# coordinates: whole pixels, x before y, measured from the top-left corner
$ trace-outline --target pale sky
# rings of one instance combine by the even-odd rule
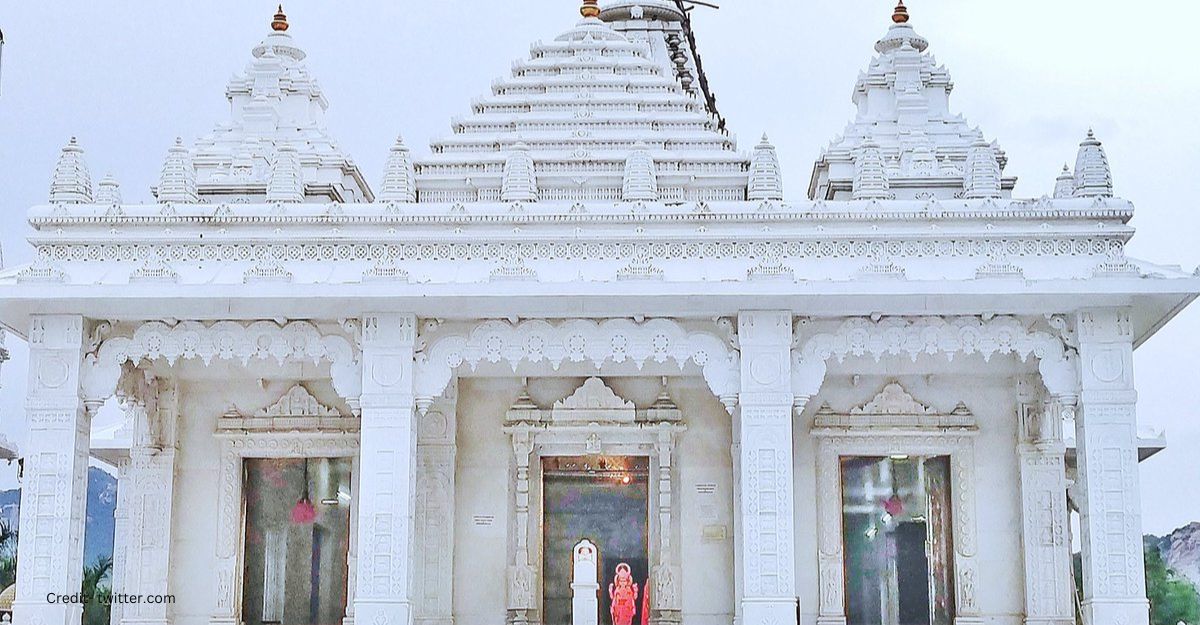
[[[1200,205],[1200,72],[1195,64],[1200,4],[1190,0],[910,0],[913,25],[955,79],[952,108],[1001,144],[1010,159],[1006,173],[1019,176],[1017,195],[1029,198],[1050,192],[1063,163],[1070,161],[1090,125],[1104,143],[1113,167],[1117,194],[1137,205],[1131,256],[1190,270],[1200,264]],[[80,138],[94,181],[111,172],[121,182],[125,202],[149,201],[167,148],[177,135],[190,143],[228,115],[223,87],[267,32],[275,3],[253,0],[71,2],[5,2],[0,5],[0,26],[6,38],[0,82],[0,240],[7,266],[29,261],[24,211],[47,199],[49,179],[60,149],[71,135]],[[551,40],[578,19],[576,0],[455,0],[336,3],[292,0],[285,6],[296,42],[309,53],[308,63],[331,103],[327,125],[376,187],[390,146],[399,132],[418,154],[427,153],[430,138],[448,133],[450,117],[467,113],[471,98],[481,94],[538,40]],[[724,115],[747,151],[765,130],[779,149],[788,197],[802,200],[817,151],[842,130],[851,117],[850,90],[888,24],[894,0],[724,0],[721,11],[696,10],[696,25],[703,61]],[[1199,303],[1183,313],[1136,353],[1140,424],[1166,429],[1170,448],[1141,466],[1145,531],[1162,533],[1200,517],[1200,334]],[[25,347],[9,337],[13,358],[0,369],[0,432],[22,441]]]

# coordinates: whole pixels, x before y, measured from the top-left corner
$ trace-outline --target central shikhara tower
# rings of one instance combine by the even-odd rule
[[[1043,196],[1017,199],[1004,150],[950,108],[951,79],[900,3],[853,90],[854,118],[814,163],[806,199],[786,194],[777,150],[767,137],[739,146],[710,89],[685,1],[584,0],[579,21],[551,41],[538,43],[424,151],[396,139],[375,187],[323,124],[330,106],[281,7],[245,68],[225,86],[231,116],[201,138],[168,146],[152,204],[126,204],[114,176],[93,183],[83,145],[71,138],[52,173],[48,203],[28,210],[35,261],[0,272],[0,321],[29,342],[28,425],[14,623],[77,624],[80,607],[46,598],[80,586],[88,453],[117,465],[120,479],[113,592],[176,596],[177,602],[114,606],[114,622],[142,625],[227,625],[338,619],[350,625],[557,625],[573,604],[563,571],[573,545],[595,545],[597,572],[613,572],[616,555],[642,590],[635,621],[659,625],[854,625],[920,616],[937,625],[1071,625],[1078,611],[1090,625],[1147,625],[1136,462],[1162,445],[1138,429],[1132,352],[1200,293],[1200,278],[1126,257],[1134,206],[1115,195],[1108,157],[1091,130]],[[624,532],[584,536],[600,501],[618,501]],[[1075,595],[1070,550],[1076,512],[1082,549],[1082,595]],[[125,418],[94,431],[114,396]]]

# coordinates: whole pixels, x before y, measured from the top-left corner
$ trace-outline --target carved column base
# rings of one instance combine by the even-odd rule
[[[747,625],[796,625],[798,618],[798,600],[794,598],[742,598],[742,624]]]
[[[1149,625],[1149,603],[1145,600],[1130,599],[1128,600],[1084,601],[1082,608],[1084,623],[1090,625],[1114,624],[1125,625]]]
[[[376,625],[414,625],[412,604],[408,601],[388,600],[373,600],[360,598],[355,603],[355,619]]]
[[[41,623],[47,625],[77,625],[81,622],[83,609],[81,604],[58,604],[54,605],[39,601],[37,602],[13,602],[13,623]]]
[[[355,625],[355,616],[346,616],[342,621],[342,625]]]
[[[210,618],[209,625],[241,625],[237,619],[232,616],[217,616]]]
[[[954,621],[955,625],[983,625],[984,622],[981,616],[974,615],[966,616],[959,615],[955,617]]]
[[[1024,625],[1076,625],[1074,617],[1027,617],[1024,621]]]
[[[847,625],[847,618],[844,616],[819,616],[817,620],[817,625]]]
[[[679,625],[682,621],[682,615],[680,610],[668,610],[652,609],[649,621],[650,625]]]
[[[536,615],[535,610],[525,609],[509,609],[507,612],[506,623],[509,625],[540,625],[540,621]]]
[[[415,625],[453,625],[454,623],[453,618],[449,617],[424,617],[415,619]]]

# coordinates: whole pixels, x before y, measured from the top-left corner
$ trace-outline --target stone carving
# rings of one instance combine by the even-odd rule
[[[573,592],[572,605],[572,625],[598,625],[599,608],[598,593],[600,587],[598,575],[598,550],[594,544],[585,539],[574,547],[572,556],[573,572],[571,587]]]
[[[1074,175],[1073,193],[1074,197],[1111,197],[1113,193],[1113,184],[1110,166],[1105,152],[1100,142],[1095,137],[1093,131],[1089,129],[1086,139],[1081,143],[1077,157]]]
[[[897,382],[893,382],[886,385],[881,392],[864,405],[851,409],[850,415],[931,415],[938,414],[937,411],[920,403]]]
[[[831,359],[843,360],[851,356],[869,356],[877,361],[886,356],[906,356],[915,361],[922,355],[943,355],[950,359],[959,354],[977,354],[987,360],[996,355],[1012,354],[1023,360],[1032,356],[1039,359],[1039,367],[1046,385],[1055,394],[1072,397],[1078,397],[1078,361],[1074,354],[1068,351],[1061,338],[1047,331],[1029,329],[1015,317],[998,316],[986,319],[978,317],[929,317],[909,318],[887,317],[877,321],[861,318],[848,319],[830,333],[816,333],[803,340],[801,347],[793,352],[793,389],[798,396],[813,396],[824,376],[827,361]]]
[[[169,148],[167,157],[164,162],[157,192],[157,200],[160,204],[173,203],[196,203],[198,199],[196,184],[196,174],[189,150],[182,144],[182,139],[177,137],[174,144]]]
[[[738,385],[739,355],[715,333],[689,331],[675,321],[655,318],[641,323],[623,319],[612,319],[600,322],[578,319],[563,322],[529,321],[516,324],[500,321],[488,321],[475,326],[469,333],[424,337],[427,346],[416,358],[416,394],[419,409],[425,410],[434,397],[440,394],[450,380],[454,370],[463,365],[473,368],[484,362],[495,363],[506,362],[515,370],[524,362],[539,363],[546,362],[557,368],[564,363],[590,363],[598,367],[607,362],[637,364],[673,362],[681,367],[691,362],[701,367],[710,388],[730,410],[735,405]]]
[[[256,415],[262,417],[320,417],[324,416],[333,417],[339,416],[338,411],[322,404],[302,385],[297,384],[275,403],[258,411]]]
[[[635,417],[635,409],[632,403],[621,398],[598,377],[591,377],[570,396],[556,402],[552,414],[552,419],[559,421],[574,420],[588,422],[604,422],[608,421],[633,422]]]
[[[756,147],[751,160],[747,197],[747,201],[780,201],[784,200],[781,170],[775,147],[770,142],[765,133],[760,142]]]
[[[69,143],[63,148],[55,168],[51,182],[49,200],[50,204],[79,204],[92,202],[93,194],[91,179],[82,148],[79,145],[75,137],[71,137]]]
[[[390,151],[385,167],[384,178],[380,188],[380,193],[377,199],[381,202],[413,203],[417,201],[417,197],[415,181],[415,172],[410,153],[403,141],[402,137],[398,136]]]
[[[171,325],[156,321],[139,324],[130,336],[114,336],[104,341],[94,353],[89,355],[84,368],[84,389],[88,397],[106,398],[115,387],[123,364],[163,358],[170,365],[180,359],[198,359],[207,365],[215,359],[237,361],[245,365],[256,359],[268,359],[279,363],[292,362],[329,362],[334,386],[341,396],[356,403],[361,391],[361,365],[353,345],[345,337],[323,333],[313,323],[298,321],[282,324],[271,321],[259,321],[246,324],[230,321],[207,324],[191,321]]]

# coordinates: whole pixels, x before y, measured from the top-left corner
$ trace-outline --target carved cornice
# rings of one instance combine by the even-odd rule
[[[113,393],[124,363],[137,364],[144,360],[164,360],[169,366],[180,360],[198,360],[207,365],[214,360],[230,360],[239,362],[244,366],[255,360],[272,360],[281,364],[289,362],[329,362],[333,385],[341,396],[349,400],[356,400],[361,393],[361,366],[359,356],[353,344],[343,336],[326,334],[308,321],[294,321],[281,324],[274,321],[237,322],[223,321],[209,324],[193,321],[184,321],[173,325],[152,320],[138,325],[130,336],[115,336],[105,340],[85,358],[84,381],[85,396],[103,398]]]
[[[464,365],[472,369],[483,363],[508,363],[515,372],[525,363],[546,363],[557,369],[565,363],[588,363],[598,368],[607,363],[632,363],[640,368],[649,363],[673,363],[681,368],[690,362],[699,366],[710,388],[731,411],[734,407],[739,386],[740,356],[715,332],[691,331],[670,319],[654,319],[639,323],[625,318],[600,321],[576,319],[559,322],[536,320],[513,323],[502,321],[486,321],[474,327],[468,332],[421,338],[424,349],[416,358],[415,387],[418,407],[423,410],[445,389],[456,369]]]
[[[849,357],[870,357],[878,361],[886,356],[907,357],[914,361],[923,355],[941,355],[951,360],[958,355],[981,355],[986,362],[996,355],[1014,355],[1024,361],[1031,357],[1037,358],[1044,383],[1052,393],[1065,398],[1073,398],[1078,396],[1078,358],[1057,333],[1029,328],[1015,317],[1003,316],[990,317],[964,316],[960,317],[927,317],[909,318],[887,317],[876,320],[861,318],[848,319],[831,332],[817,333],[797,340],[799,347],[793,350],[793,390],[798,397],[810,397],[816,394],[824,378],[829,359],[841,361]]]

